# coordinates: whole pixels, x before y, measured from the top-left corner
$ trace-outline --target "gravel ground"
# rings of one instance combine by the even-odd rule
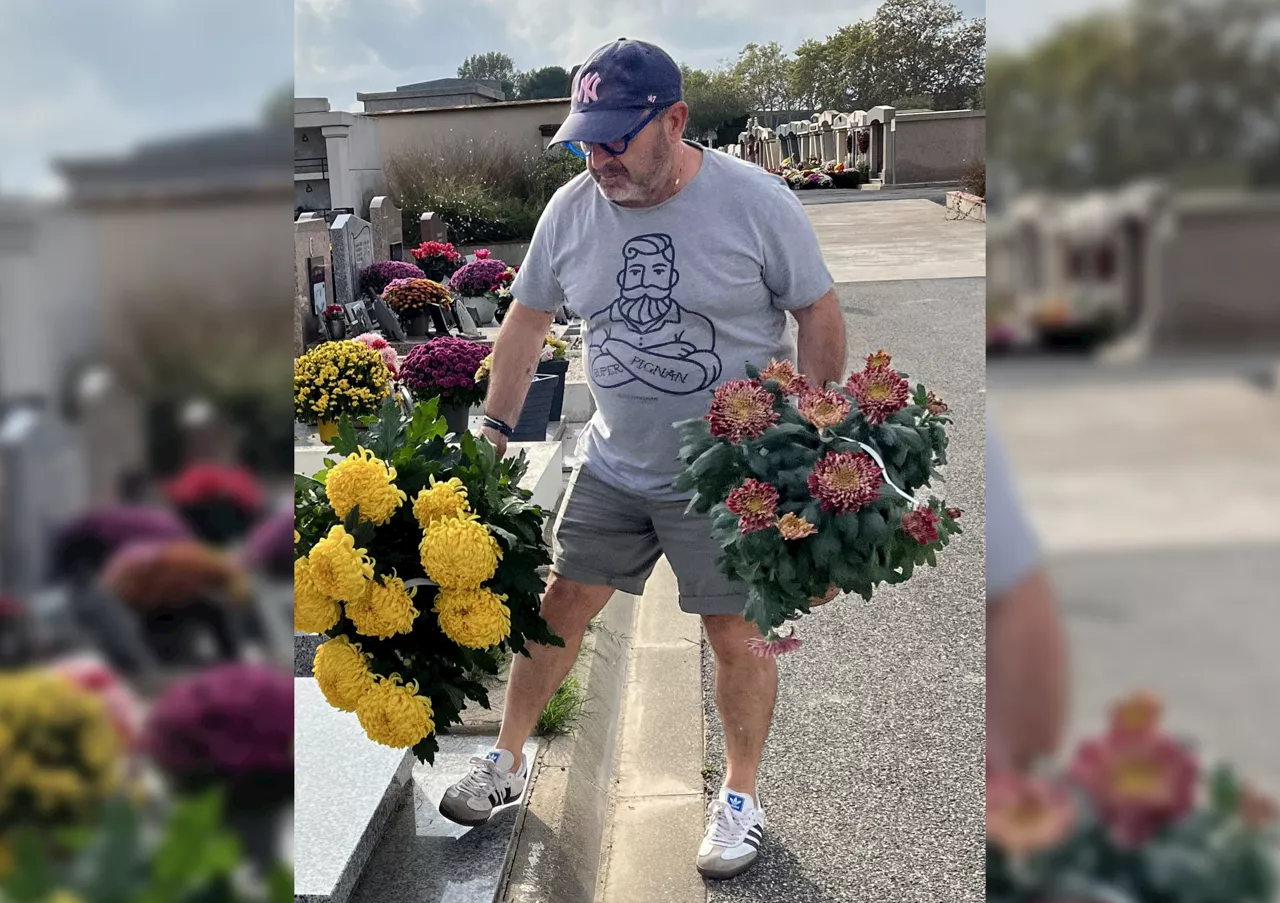
[[[984,900],[984,480],[984,279],[942,279],[837,286],[848,326],[851,366],[880,346],[892,352],[895,366],[930,386],[950,404],[954,418],[944,497],[965,510],[966,531],[941,555],[938,567],[901,586],[881,589],[870,604],[856,597],[835,601],[804,620],[799,629],[805,647],[782,660],[780,697],[762,768],[760,792],[768,817],[761,861],[741,879],[709,885],[709,903],[736,901],[874,901],[878,903],[961,903]],[[723,735],[712,701],[712,656],[704,646],[704,687],[710,791],[722,781]]]

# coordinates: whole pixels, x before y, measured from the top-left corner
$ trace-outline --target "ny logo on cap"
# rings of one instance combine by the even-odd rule
[[[587,103],[598,100],[597,91],[600,80],[599,73],[592,72],[583,76],[580,80],[577,100],[581,103]]]

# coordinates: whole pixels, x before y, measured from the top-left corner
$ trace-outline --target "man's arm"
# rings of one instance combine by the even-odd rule
[[[554,318],[554,311],[545,312],[524,306],[514,301],[504,319],[494,350],[488,391],[484,406],[484,413],[514,426],[520,414],[547,335]],[[501,453],[505,453],[507,439],[495,430],[485,429],[485,434],[497,447]]]
[[[846,333],[844,321],[834,287],[812,305],[791,311],[798,324],[798,362],[800,371],[815,385],[824,386],[828,383],[841,381],[844,375],[846,352]]]
[[[1026,771],[1039,760],[1055,752],[1061,740],[1066,710],[1066,657],[1063,631],[1051,588],[1043,567],[1037,567],[1009,589],[988,601],[986,646],[987,702],[987,744],[988,768],[992,771]]]

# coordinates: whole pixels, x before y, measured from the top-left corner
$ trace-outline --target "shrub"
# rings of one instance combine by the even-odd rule
[[[980,162],[972,165],[961,182],[962,190],[968,193],[985,199],[986,180],[985,175],[985,162]]]
[[[528,240],[546,204],[556,189],[585,169],[585,161],[558,147],[540,155],[501,144],[472,141],[442,142],[421,153],[401,154],[388,162],[387,173],[390,191],[403,210],[405,232],[415,235],[421,213],[436,212],[449,226],[451,240],[458,243],[477,243]]]

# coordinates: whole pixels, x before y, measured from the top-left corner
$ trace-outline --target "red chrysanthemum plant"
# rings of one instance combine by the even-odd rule
[[[948,407],[922,384],[911,389],[904,374],[893,369],[890,354],[880,351],[866,357],[865,366],[842,382],[816,386],[789,361],[778,359],[718,386],[705,417],[677,424],[684,442],[680,457],[687,467],[675,487],[692,494],[691,510],[712,514],[712,533],[723,550],[718,563],[725,576],[747,583],[749,599],[745,614],[762,632],[750,645],[761,655],[777,655],[797,648],[800,642],[793,632],[781,636],[777,629],[844,591],[870,598],[875,585],[909,580],[916,565],[935,565],[937,554],[959,530],[959,511],[925,492],[946,462]]]

